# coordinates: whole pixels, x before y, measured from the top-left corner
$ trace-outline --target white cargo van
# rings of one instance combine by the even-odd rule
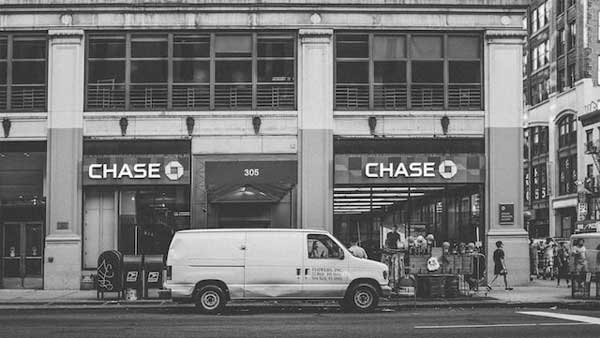
[[[167,257],[167,277],[164,287],[170,290],[174,301],[195,303],[203,313],[219,313],[229,300],[316,299],[337,299],[344,308],[360,311],[370,311],[376,307],[380,297],[388,297],[391,290],[388,284],[388,270],[385,264],[355,257],[336,239],[326,231],[299,229],[209,229],[177,231],[172,240]]]

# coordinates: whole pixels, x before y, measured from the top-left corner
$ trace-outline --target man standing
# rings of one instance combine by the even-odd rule
[[[368,258],[366,251],[361,247],[358,245],[358,241],[354,240],[352,241],[351,242],[351,246],[348,250],[356,257],[366,259]]]
[[[494,268],[494,277],[487,287],[490,291],[492,286],[488,286],[494,283],[498,276],[502,275],[504,280],[505,290],[512,290],[514,289],[508,286],[507,277],[507,268],[505,262],[505,254],[503,250],[503,241],[497,241],[496,243],[497,249],[493,252]]]
[[[399,226],[395,225],[394,224],[392,232],[389,232],[386,237],[385,243],[387,248],[390,249],[398,249],[398,243],[401,237],[400,236],[397,231],[398,227]]]

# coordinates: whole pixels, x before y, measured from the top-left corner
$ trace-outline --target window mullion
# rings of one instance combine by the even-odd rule
[[[444,98],[443,109],[449,109],[448,103],[449,99],[449,73],[448,48],[448,35],[444,33],[443,38],[442,49],[443,65],[443,92]]]
[[[130,74],[131,70],[131,34],[126,32],[125,49],[125,105],[125,109],[128,110],[130,109],[130,86],[131,78]]]
[[[412,97],[411,93],[412,89],[412,55],[410,46],[411,46],[412,37],[411,34],[406,34],[406,42],[405,47],[407,60],[406,61],[406,79],[407,101],[407,108],[408,110],[412,109]]]
[[[257,82],[258,78],[257,73],[257,33],[252,33],[252,48],[251,55],[252,59],[251,63],[252,71],[252,103],[251,105],[252,109],[257,109]]]
[[[12,34],[8,36],[7,43],[7,93],[6,91],[7,99],[7,108],[6,106],[7,111],[10,111],[12,107],[12,66],[13,42],[13,36]]]
[[[373,58],[374,38],[374,34],[370,33],[368,39],[368,55],[369,59],[368,64],[369,64],[368,68],[369,74],[368,73],[369,93],[369,109],[374,110],[374,62]]]
[[[209,94],[210,100],[209,107],[210,111],[215,109],[215,33],[210,33],[210,44],[209,48],[210,48],[209,82]]]
[[[173,88],[173,47],[174,49],[173,42],[173,34],[169,32],[168,37],[167,46],[168,50],[167,61],[168,70],[167,83],[167,109],[172,109],[173,105],[172,106]]]

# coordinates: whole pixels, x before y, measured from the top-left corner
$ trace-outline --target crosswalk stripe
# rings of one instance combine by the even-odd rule
[[[490,328],[513,327],[527,327],[550,326],[568,326],[589,325],[588,323],[572,322],[568,322],[566,323],[516,323],[494,324],[485,324],[463,325],[451,325],[429,326],[415,326],[414,329],[446,329],[469,328]]]
[[[563,320],[567,320],[586,323],[591,324],[600,325],[600,318],[593,317],[580,315],[575,315],[556,313],[551,312],[531,311],[518,311],[517,313],[528,315],[546,317],[559,319]]]

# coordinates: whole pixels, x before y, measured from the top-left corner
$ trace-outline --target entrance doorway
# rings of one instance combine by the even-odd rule
[[[39,222],[4,222],[1,229],[2,237],[2,284],[3,288],[29,288],[27,289],[43,288],[43,275],[42,271],[43,263],[43,256],[44,234],[43,223]]]

